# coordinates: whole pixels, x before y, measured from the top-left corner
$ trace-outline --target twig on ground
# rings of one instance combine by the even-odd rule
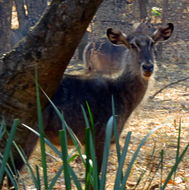
[[[170,83],[167,85],[166,85],[162,88],[156,92],[151,96],[150,95],[150,99],[153,99],[156,95],[160,93],[165,89],[173,85],[178,83],[189,79],[189,77],[187,77],[182,79],[181,79],[174,82]]]

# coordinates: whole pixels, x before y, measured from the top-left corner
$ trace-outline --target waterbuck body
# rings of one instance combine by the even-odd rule
[[[160,28],[151,36],[141,33],[133,33],[128,36],[121,32],[116,30],[110,29],[106,30],[108,38],[113,44],[121,46],[126,49],[121,51],[123,70],[121,74],[115,78],[105,77],[101,75],[81,76],[65,75],[53,99],[52,99],[55,104],[63,113],[66,121],[81,142],[84,143],[85,123],[81,109],[81,105],[85,106],[87,101],[93,114],[95,125],[96,136],[95,137],[97,159],[99,168],[100,168],[102,160],[103,147],[105,134],[106,124],[109,118],[112,114],[111,103],[112,96],[114,97],[116,114],[118,115],[118,124],[119,132],[121,132],[125,123],[135,108],[137,107],[144,97],[148,87],[150,78],[151,78],[154,71],[153,47],[157,41],[162,41],[167,39],[171,36],[173,29],[173,23]],[[44,119],[47,136],[55,143],[58,144],[58,130],[62,129],[59,119],[51,105],[48,105],[44,113]]]
[[[88,72],[95,72],[99,74],[103,74],[112,75],[122,70],[124,61],[123,62],[125,51],[127,51],[127,49],[125,47],[121,46],[116,46],[111,43],[107,38],[102,38],[104,39],[100,39],[100,41],[96,42],[90,42],[85,48],[83,52],[83,59],[85,67]]]

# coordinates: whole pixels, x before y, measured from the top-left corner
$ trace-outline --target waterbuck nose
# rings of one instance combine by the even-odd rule
[[[153,64],[143,64],[142,67],[145,72],[153,72],[154,66]]]

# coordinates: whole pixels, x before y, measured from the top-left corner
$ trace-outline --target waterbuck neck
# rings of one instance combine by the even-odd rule
[[[123,58],[123,65],[125,65],[125,67],[122,73],[116,80],[112,80],[111,83],[112,83],[114,87],[112,92],[114,95],[116,99],[123,99],[123,103],[129,105],[130,105],[129,108],[131,112],[134,110],[144,97],[149,85],[148,86],[149,81],[142,77],[141,72],[140,64],[138,60],[137,54],[133,51],[127,50]],[[128,110],[128,106],[126,106],[127,112]]]
[[[147,80],[142,76],[141,69],[141,65],[139,55],[138,53],[132,50],[127,49],[124,54],[122,60],[122,65],[124,65],[123,71],[122,72],[118,78],[117,80],[119,81],[123,81],[125,83],[124,81],[126,81],[126,82],[134,79],[138,81],[141,81],[142,84],[146,85],[148,84],[148,80]]]

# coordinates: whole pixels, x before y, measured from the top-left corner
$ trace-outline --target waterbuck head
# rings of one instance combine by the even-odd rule
[[[129,35],[128,36],[120,31],[110,28],[107,30],[107,34],[108,38],[113,44],[126,46],[129,50],[130,62],[129,64],[131,64],[138,67],[141,74],[144,79],[150,79],[148,78],[152,75],[154,68],[154,46],[156,42],[161,41],[167,40],[172,34],[174,27],[172,23],[169,23],[165,26],[161,27],[158,29],[150,36],[142,32],[135,32]]]

